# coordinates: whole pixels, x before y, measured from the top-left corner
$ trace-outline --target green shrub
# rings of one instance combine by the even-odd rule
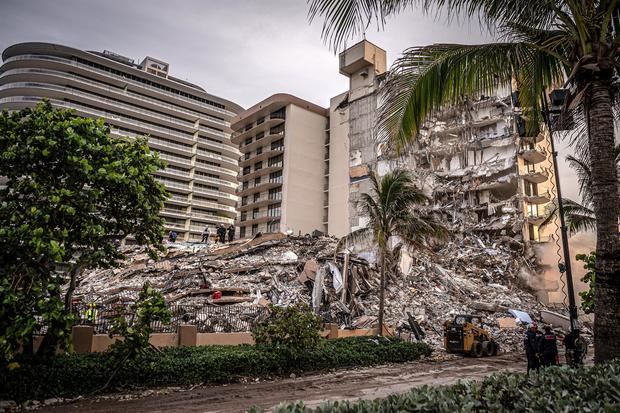
[[[565,366],[545,369],[538,375],[528,376],[524,374],[505,373],[492,375],[481,382],[467,381],[444,387],[420,387],[400,395],[392,395],[385,398],[373,400],[343,401],[328,402],[315,409],[308,408],[301,402],[280,405],[273,410],[274,413],[377,413],[404,412],[587,412],[620,412],[620,360],[604,365],[598,365],[588,368],[572,369]],[[252,408],[249,412],[256,413],[265,412],[259,408]]]
[[[323,345],[294,355],[289,350],[270,347],[238,346],[212,346],[164,348],[161,353],[147,353],[123,363],[113,377],[106,391],[110,391],[133,386],[140,387],[234,382],[244,377],[259,378],[357,366],[367,366],[380,363],[412,361],[431,354],[429,345],[407,343],[397,339],[362,337],[352,337],[344,339],[325,341]],[[69,354],[58,356],[46,361],[40,360],[13,370],[0,366],[0,400],[13,400],[18,401],[56,397],[73,397],[90,393],[100,389],[105,385],[115,369],[114,363],[110,363],[109,354]]]
[[[170,323],[171,313],[166,304],[162,293],[152,288],[148,282],[143,285],[136,303],[130,306],[131,319],[128,321],[124,313],[124,307],[119,307],[121,310],[114,319],[114,323],[110,332],[110,338],[115,335],[123,337],[123,340],[118,340],[111,346],[109,350],[111,358],[119,362],[123,362],[130,358],[134,358],[141,354],[144,354],[150,347],[149,339],[152,332],[152,323],[159,322],[165,324]]]
[[[259,345],[268,345],[280,348],[285,348],[294,354],[298,355],[307,350],[316,348],[321,342],[320,332],[321,330],[321,318],[317,315],[306,305],[302,303],[286,307],[278,307],[270,304],[270,316],[257,324],[252,331],[255,342]]]

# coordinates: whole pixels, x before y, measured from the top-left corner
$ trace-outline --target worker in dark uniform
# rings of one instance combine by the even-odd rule
[[[551,326],[547,325],[544,328],[544,333],[542,336],[540,343],[540,351],[542,358],[541,362],[544,368],[552,365],[558,365],[558,359],[557,338],[551,329]]]
[[[220,225],[217,230],[218,239],[219,243],[225,243],[226,231],[226,229],[223,224],[220,224]]]
[[[540,340],[541,336],[539,332],[535,323],[533,323],[528,325],[528,327],[524,337],[524,346],[528,362],[527,367],[527,373],[529,374],[532,369],[538,371],[540,366],[539,351]]]
[[[563,340],[564,345],[566,350],[566,361],[569,366],[576,366],[583,363],[582,357],[583,357],[583,347],[580,339],[578,330],[572,330],[567,334],[566,334]]]
[[[229,243],[233,241],[234,239],[235,232],[235,228],[234,225],[231,224],[228,228],[227,232],[228,234],[228,241]]]

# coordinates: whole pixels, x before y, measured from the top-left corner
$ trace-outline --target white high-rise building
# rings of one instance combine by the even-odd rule
[[[132,137],[149,135],[149,145],[169,166],[156,173],[157,179],[164,184],[171,195],[161,213],[165,220],[167,230],[176,230],[180,240],[199,240],[206,225],[232,224],[236,216],[238,160],[240,153],[236,145],[231,143],[230,119],[244,109],[230,101],[208,94],[203,88],[170,76],[168,63],[149,57],[137,63],[133,60],[108,51],[100,52],[84,51],[60,45],[45,43],[22,43],[8,47],[2,54],[3,63],[0,67],[0,109],[16,110],[33,106],[45,97],[56,107],[76,110],[77,115],[105,119],[113,135]]]

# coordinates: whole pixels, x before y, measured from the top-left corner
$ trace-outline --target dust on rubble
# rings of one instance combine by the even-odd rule
[[[231,304],[244,308],[261,308],[270,303],[284,306],[301,301],[313,307],[326,321],[339,324],[342,328],[369,327],[376,323],[379,278],[372,254],[336,253],[337,239],[329,237],[296,237],[269,233],[259,238],[214,246],[185,243],[170,244],[158,261],[154,261],[139,247],[124,248],[127,259],[120,268],[93,270],[82,276],[74,296],[84,302],[111,303],[134,301],[142,285],[146,282],[161,290],[169,303],[175,305],[173,321],[200,325],[200,331],[232,331],[236,328],[249,328],[261,312],[245,312],[246,323],[239,327],[190,310],[198,306],[224,308]],[[499,320],[509,316],[507,309],[523,310],[537,319],[545,307],[538,301],[525,280],[535,278],[537,269],[534,255],[526,253],[524,245],[506,236],[492,241],[470,234],[455,239],[438,247],[436,251],[418,250],[411,254],[395,252],[388,277],[385,316],[386,322],[398,332],[407,335],[409,312],[426,332],[426,341],[440,349],[443,342],[443,323],[454,314],[471,313],[486,315],[485,322],[504,351],[521,350],[521,328],[500,328]]]

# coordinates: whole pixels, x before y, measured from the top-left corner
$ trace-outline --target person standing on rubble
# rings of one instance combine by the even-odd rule
[[[228,242],[230,243],[234,240],[235,228],[233,224],[231,224],[228,228]]]
[[[175,231],[171,230],[168,235],[169,235],[168,241],[172,243],[175,243],[178,235],[177,234]]]
[[[524,346],[527,358],[527,372],[529,376],[530,370],[534,370],[538,371],[540,366],[540,356],[539,352],[541,335],[539,332],[535,323],[533,323],[528,325],[527,330],[524,337]]]
[[[202,233],[202,238],[201,242],[204,243],[206,243],[208,246],[209,236],[210,234],[208,226],[205,226],[205,227]]]
[[[540,351],[542,358],[542,363],[543,367],[547,367],[553,365],[558,365],[558,360],[557,337],[553,332],[550,325],[544,325],[544,333],[542,336],[540,343]]]
[[[217,230],[218,239],[221,244],[225,243],[226,231],[226,230],[223,224],[220,224],[220,225]]]

